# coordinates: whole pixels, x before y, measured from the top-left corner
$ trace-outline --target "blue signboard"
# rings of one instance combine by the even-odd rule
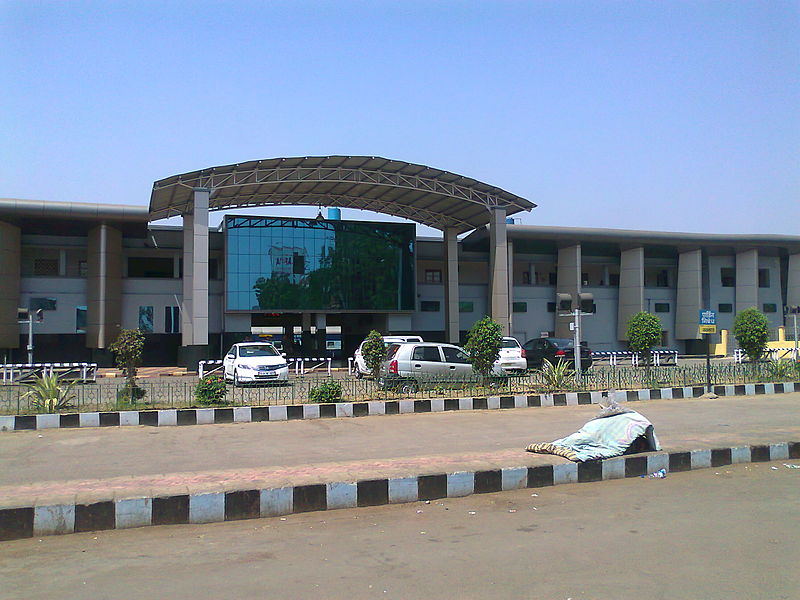
[[[716,311],[710,310],[699,310],[699,325],[716,325]]]

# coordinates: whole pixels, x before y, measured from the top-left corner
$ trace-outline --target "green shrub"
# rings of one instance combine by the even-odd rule
[[[146,390],[135,384],[131,385],[130,382],[126,382],[125,386],[119,389],[118,390],[116,396],[118,408],[134,407],[138,402],[144,398],[146,394]]]
[[[484,377],[488,377],[492,370],[494,364],[498,359],[502,341],[502,326],[487,315],[475,323],[467,335],[467,342],[464,347],[468,355],[474,371]]]
[[[769,331],[769,323],[767,317],[755,307],[751,307],[738,313],[735,319],[734,324],[733,332],[738,345],[747,355],[751,361],[757,361],[762,357],[765,351],[768,339]]]
[[[21,398],[28,398],[30,407],[37,413],[54,413],[62,410],[74,408],[71,402],[77,396],[71,391],[76,382],[63,382],[57,374],[38,376],[32,384],[26,384],[28,390]]]
[[[329,380],[321,383],[313,387],[309,392],[309,401],[315,403],[333,403],[342,401],[342,385],[337,381]]]
[[[647,312],[640,312],[635,314],[629,319],[627,327],[627,336],[630,350],[639,354],[640,360],[649,365],[652,357],[651,353],[651,349],[659,343],[661,339],[662,324],[659,318]]]
[[[575,382],[574,378],[575,374],[574,370],[569,368],[569,364],[561,359],[554,365],[548,360],[544,358],[541,373],[542,381],[547,391],[557,391],[564,390]]]
[[[195,388],[195,398],[199,404],[205,405],[220,404],[224,404],[226,396],[226,386],[224,378],[220,375],[207,375],[198,382]]]
[[[372,374],[373,378],[377,378],[378,372],[386,354],[386,347],[380,332],[375,330],[371,330],[363,344],[361,352],[367,367]]]

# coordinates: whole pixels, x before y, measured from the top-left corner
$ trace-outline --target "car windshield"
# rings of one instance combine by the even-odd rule
[[[502,341],[502,347],[505,348],[518,348],[519,346],[518,342],[514,339],[510,339],[504,338]]]
[[[574,340],[570,339],[564,339],[550,338],[550,342],[555,346],[559,348],[574,348]]]
[[[239,353],[240,357],[257,357],[278,356],[279,354],[277,350],[271,345],[248,345],[248,346],[239,346]]]

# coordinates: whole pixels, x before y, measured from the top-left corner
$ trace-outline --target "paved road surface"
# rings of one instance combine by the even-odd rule
[[[114,428],[57,429],[0,433],[0,487],[44,482],[260,468],[301,468],[307,465],[326,465],[347,472],[367,461],[376,461],[378,470],[387,469],[387,461],[427,459],[435,473],[460,464],[471,455],[506,463],[516,457],[531,458],[522,448],[535,441],[549,441],[574,432],[599,411],[596,405],[473,411],[278,422],[229,424],[153,428],[145,426]],[[690,449],[765,442],[800,441],[800,393],[765,396],[632,402],[630,406],[651,420],[665,449]],[[424,473],[424,465],[414,464],[413,469]]]
[[[788,469],[783,464],[800,464],[792,460],[671,474],[665,479],[631,479],[481,495],[423,503],[292,515],[282,519],[257,520],[197,526],[166,526],[4,542],[0,547],[0,595],[7,599],[179,599],[230,598],[411,599],[452,598],[614,600],[662,599],[666,600],[795,599],[800,588],[800,499],[800,469]]]

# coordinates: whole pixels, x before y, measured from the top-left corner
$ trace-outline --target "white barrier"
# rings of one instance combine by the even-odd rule
[[[621,360],[630,360],[632,366],[638,366],[640,362],[640,357],[638,353],[629,351],[593,351],[592,356],[593,360],[597,360],[608,359],[611,366],[617,366]],[[678,354],[678,350],[652,350],[651,355],[655,366],[677,365]]]
[[[46,375],[51,376],[56,374],[62,377],[69,378],[84,382],[89,381],[96,381],[97,363],[18,363],[14,364],[2,364],[2,379],[3,383],[12,383],[31,376],[41,376]]]
[[[769,348],[766,350],[766,354],[769,359],[775,361],[786,359],[790,359],[796,361],[800,359],[800,352],[793,346],[785,346],[787,347]],[[735,363],[739,364],[743,363],[747,356],[745,351],[740,348],[736,348],[734,351],[734,359]]]
[[[295,375],[301,376],[307,373],[311,373],[322,367],[326,368],[327,375],[331,376],[331,358],[286,358],[287,362],[291,369],[293,366]],[[205,376],[218,371],[223,368],[223,360],[206,360],[198,362],[198,377],[202,379]]]

